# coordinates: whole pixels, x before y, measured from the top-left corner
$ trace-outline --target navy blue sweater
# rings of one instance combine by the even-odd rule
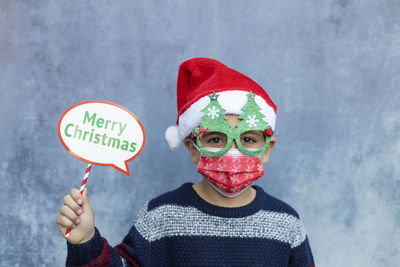
[[[269,195],[259,186],[253,185],[257,192],[254,200],[245,206],[233,208],[215,206],[202,199],[192,187],[193,183],[185,183],[180,187],[151,200],[141,209],[132,227],[121,244],[113,248],[100,235],[97,229],[93,238],[84,244],[74,245],[67,242],[68,246],[67,266],[127,266],[154,267],[171,266],[175,267],[208,266],[271,266],[275,267],[286,266],[310,267],[314,265],[313,258],[306,234],[303,226],[296,211],[285,203]]]

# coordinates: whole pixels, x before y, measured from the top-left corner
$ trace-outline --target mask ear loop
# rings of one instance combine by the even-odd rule
[[[198,147],[192,139],[192,142],[195,148],[201,153],[200,149]]]

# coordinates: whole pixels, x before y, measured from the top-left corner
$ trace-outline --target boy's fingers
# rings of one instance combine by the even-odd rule
[[[65,205],[61,207],[60,212],[63,215],[73,222],[77,222],[76,221],[78,218],[77,214],[75,214],[75,212],[69,207]]]
[[[60,214],[59,215],[57,218],[57,224],[66,228],[74,228],[75,226],[73,222],[71,220],[64,216]]]
[[[79,190],[75,188],[73,188],[72,190],[71,188],[70,194],[73,199],[80,205],[83,203],[82,197]]]
[[[82,212],[82,210],[80,206],[72,199],[71,195],[66,195],[63,200],[64,204],[70,208],[78,215],[80,215]]]

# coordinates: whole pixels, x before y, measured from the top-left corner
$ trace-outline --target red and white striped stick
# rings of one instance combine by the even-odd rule
[[[82,195],[83,192],[85,188],[85,186],[87,182],[87,181],[91,168],[92,165],[90,164],[89,163],[86,169],[85,173],[80,189],[80,194]],[[65,237],[69,237],[71,230],[71,228],[68,228],[65,234]]]

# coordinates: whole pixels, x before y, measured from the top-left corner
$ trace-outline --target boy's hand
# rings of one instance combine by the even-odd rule
[[[71,228],[70,236],[66,238],[70,243],[75,244],[79,244],[84,243],[88,241],[94,236],[95,231],[94,224],[95,226],[94,214],[90,205],[87,195],[87,190],[86,188],[81,196],[79,189],[73,188],[69,194],[64,196],[63,200],[64,204],[61,208],[56,221],[61,235],[65,237],[66,229]]]

